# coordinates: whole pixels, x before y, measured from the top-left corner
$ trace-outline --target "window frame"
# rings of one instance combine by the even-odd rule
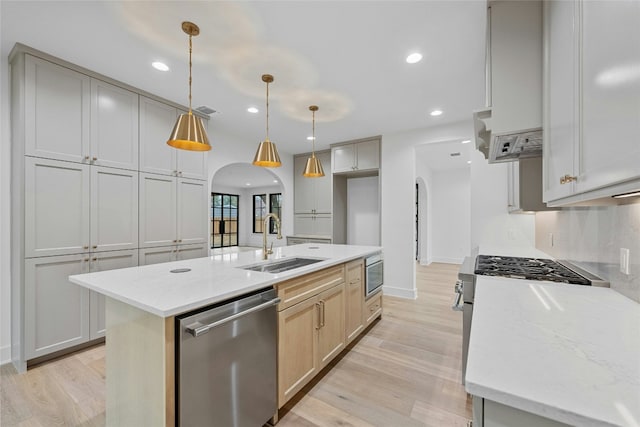
[[[269,193],[268,197],[269,213],[275,213],[282,222],[282,193],[280,192],[278,193]],[[275,221],[270,217],[269,226],[269,234],[277,234],[277,231],[275,229]],[[277,212],[274,212],[273,205],[273,197],[276,196],[280,199],[277,208]]]
[[[252,206],[253,204],[252,215],[253,220],[252,222],[253,234],[260,234],[263,232],[264,222],[264,218],[266,215],[268,207],[267,200],[267,193],[260,194],[252,194]],[[256,231],[257,220],[256,215],[256,201],[257,197],[261,199],[261,204],[263,205],[261,209],[264,214],[261,218],[259,223],[260,225],[260,230]]]

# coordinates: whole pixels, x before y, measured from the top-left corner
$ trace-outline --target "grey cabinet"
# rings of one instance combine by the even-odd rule
[[[360,141],[332,146],[332,173],[351,173],[356,172],[371,171],[379,169],[380,161],[380,139],[373,139]]]
[[[141,237],[153,239],[143,246],[164,245],[174,248],[174,260],[208,255],[207,153],[182,152],[166,146],[166,140],[182,107],[152,97],[126,85],[24,46],[18,46],[11,52],[11,145],[12,149],[11,216],[11,280],[13,329],[12,334],[12,359],[19,372],[25,371],[28,360],[73,347],[104,335],[104,303],[101,297],[67,281],[69,275],[137,265]],[[140,181],[139,168],[151,172],[142,175],[168,180],[169,185],[158,185],[151,190]]]
[[[140,173],[140,227],[140,247],[168,246],[178,244],[206,243],[208,239],[208,210],[207,183],[204,181],[142,173]]]
[[[640,131],[640,79],[624,78],[625,68],[620,64],[630,64],[640,60],[640,25],[640,8],[635,2],[574,1],[544,1],[545,37],[546,54],[545,59],[544,117],[545,123],[544,146],[543,152],[545,168],[544,198],[550,205],[559,206],[603,198],[609,201],[610,196],[638,189],[640,185],[640,148],[636,138]],[[610,22],[616,22],[616,31],[609,31]]]
[[[138,170],[138,94],[97,79],[91,79],[91,119],[90,158],[91,164],[103,166],[133,170]]]
[[[25,337],[24,342],[26,359],[31,359],[86,342],[90,339],[89,322],[89,290],[68,282],[68,276],[88,272],[88,266],[89,260],[87,255],[79,254],[28,259],[24,261],[25,282],[24,295],[25,325]]]
[[[138,250],[125,250],[123,251],[117,251],[92,254],[89,259],[89,272],[97,272],[138,266]],[[96,339],[105,336],[106,325],[105,316],[105,296],[89,290],[90,296],[89,339]]]
[[[138,247],[138,172],[121,170],[53,160],[25,157],[25,257],[48,256],[110,250],[131,249]]]
[[[140,96],[140,171],[151,173],[202,180],[206,180],[208,168],[206,152],[192,152],[181,150],[177,150],[167,145],[166,142],[175,124],[178,115],[184,112],[169,105],[146,97]]]
[[[69,161],[80,163],[89,155],[90,125],[90,77],[30,55],[24,55],[24,67],[14,67],[13,76],[16,80],[24,82],[24,99],[16,107],[24,110],[24,146],[26,155]]]
[[[138,94],[39,58],[25,54],[24,75],[24,85],[25,155],[134,170],[138,170]]]
[[[139,265],[148,265],[174,261],[178,261],[204,257],[208,256],[209,251],[206,244],[191,244],[187,245],[177,245],[139,249]]]

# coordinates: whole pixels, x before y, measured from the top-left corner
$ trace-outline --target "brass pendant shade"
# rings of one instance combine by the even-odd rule
[[[179,116],[167,144],[175,148],[192,151],[209,151],[211,147],[201,119],[191,113],[186,113]]]
[[[275,143],[271,142],[269,138],[269,83],[272,83],[274,80],[273,76],[265,73],[262,77],[262,81],[266,83],[266,138],[260,143],[253,161],[253,165],[264,167],[281,167],[281,162]]]
[[[211,147],[201,118],[193,115],[191,106],[192,98],[191,90],[192,80],[192,37],[199,35],[199,28],[196,24],[186,21],[182,23],[182,28],[185,33],[189,35],[189,112],[179,116],[167,143],[169,145],[175,148],[192,151],[209,151]]]
[[[312,132],[313,149],[311,157],[307,159],[306,165],[303,174],[304,177],[314,178],[315,177],[321,177],[325,176],[320,160],[315,156],[315,112],[319,110],[318,106],[313,105],[308,108],[312,113],[312,124],[313,134]]]

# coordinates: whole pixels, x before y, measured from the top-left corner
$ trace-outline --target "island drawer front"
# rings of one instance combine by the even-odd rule
[[[323,291],[341,283],[345,281],[345,271],[344,264],[330,267],[320,271],[312,273],[276,284],[275,286],[277,290],[278,296],[281,300],[277,311],[281,311],[302,301],[314,296]]]
[[[382,292],[378,292],[378,293],[371,297],[365,302],[366,308],[364,313],[365,317],[365,325],[369,325],[374,319],[381,315],[382,311]]]

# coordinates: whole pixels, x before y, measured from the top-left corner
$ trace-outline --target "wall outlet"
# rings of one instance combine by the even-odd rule
[[[624,274],[629,275],[630,274],[629,267],[629,263],[630,253],[629,249],[625,248],[620,248],[620,272]]]
[[[553,247],[554,246],[554,242],[553,233],[549,233],[548,236],[548,243],[549,247]]]

